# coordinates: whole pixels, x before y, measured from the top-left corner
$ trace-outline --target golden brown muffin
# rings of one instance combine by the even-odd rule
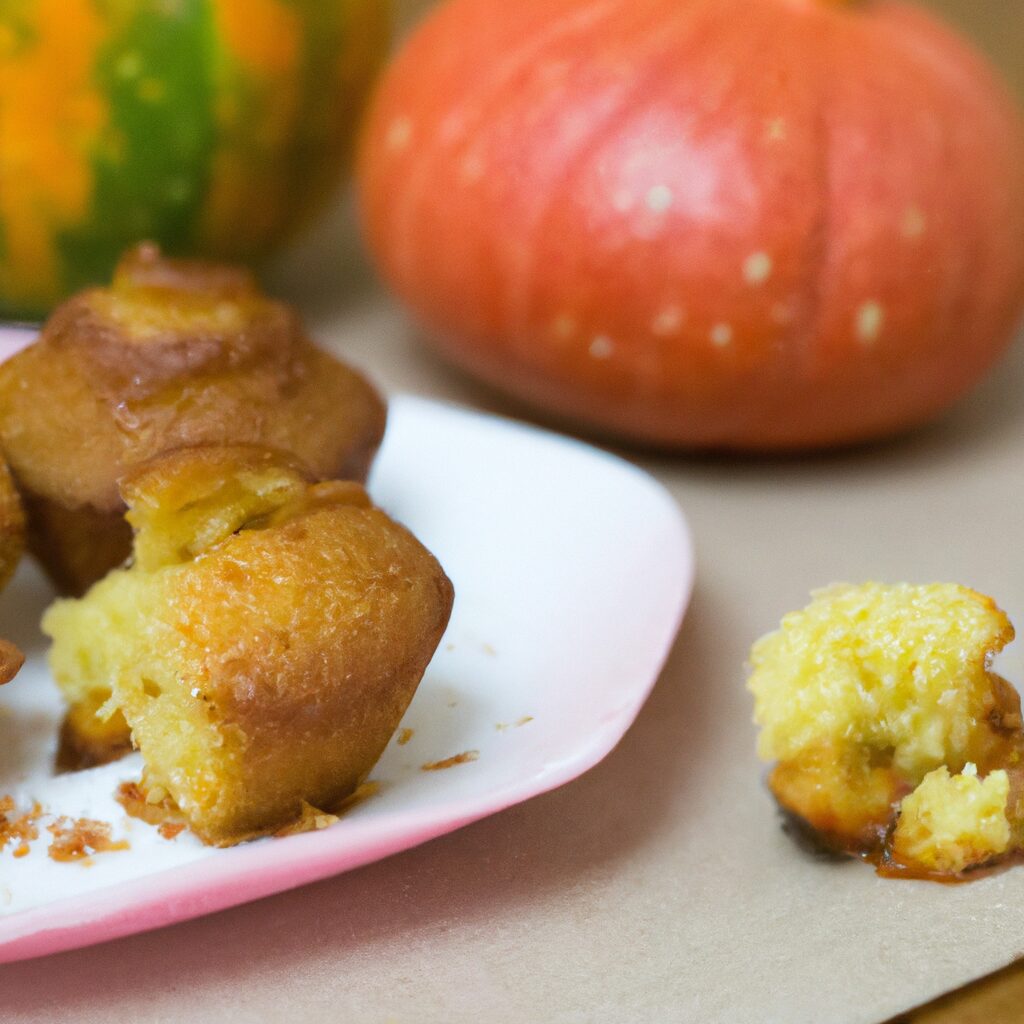
[[[1020,700],[1013,687],[990,669],[991,658],[1013,638],[1013,627],[991,599],[952,583],[919,586],[870,584],[837,585],[815,593],[809,607],[784,617],[780,629],[754,644],[749,685],[755,697],[755,720],[761,727],[759,754],[775,764],[769,784],[781,806],[807,824],[828,847],[878,860],[882,872],[934,877],[956,876],[1015,851],[1024,839],[1024,814],[1020,805],[1024,776]]]
[[[0,367],[0,438],[29,512],[29,546],[63,592],[77,594],[126,558],[132,542],[117,484],[126,471],[163,451],[206,443],[252,443],[292,453],[319,479],[364,479],[383,434],[386,413],[380,398],[362,376],[311,344],[295,311],[264,296],[246,270],[163,258],[156,247],[146,243],[125,255],[109,288],[85,290],[56,309],[37,342]]]
[[[6,586],[15,570],[25,546],[25,519],[21,503],[6,463],[0,457],[0,589]],[[19,671],[24,661],[24,655],[15,645],[0,638],[0,685],[9,682]]]
[[[206,842],[224,845],[283,828],[308,807],[329,808],[354,790],[373,767],[401,718],[444,631],[452,604],[452,586],[435,559],[410,533],[372,505],[359,483],[312,483],[295,463],[266,451],[243,447],[182,449],[151,461],[128,478],[122,489],[136,533],[132,566],[113,572],[80,599],[59,600],[46,614],[42,628],[54,639],[51,660],[54,676],[73,705],[102,703],[101,716],[122,715],[146,764],[142,787],[154,806],[173,804]]]

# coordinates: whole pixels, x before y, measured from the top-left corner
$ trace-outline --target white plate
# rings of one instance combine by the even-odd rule
[[[283,839],[265,839],[227,850],[205,848],[187,832],[169,841],[143,822],[127,818],[112,796],[120,782],[139,777],[140,758],[60,777],[51,772],[62,705],[48,674],[38,620],[52,594],[33,566],[25,563],[0,601],[0,633],[22,645],[29,659],[17,680],[0,690],[0,795],[11,794],[23,808],[37,800],[50,815],[96,818],[112,824],[115,838],[128,838],[129,850],[93,855],[89,864],[54,862],[47,854],[46,821],[28,856],[14,858],[11,844],[0,855],[0,963],[71,948],[192,917],[340,872],[409,847],[564,783],[601,761],[632,723],[660,670],[683,616],[693,578],[692,547],[685,522],[673,499],[650,477],[623,461],[574,441],[528,427],[411,397],[391,401],[389,429],[370,484],[376,502],[413,530],[438,557],[456,586],[452,623],[402,724],[414,733],[404,746],[393,739],[372,775],[382,788],[327,830]],[[427,773],[420,766],[468,751],[478,751],[478,760]]]

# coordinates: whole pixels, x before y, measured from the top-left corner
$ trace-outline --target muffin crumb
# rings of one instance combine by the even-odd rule
[[[1024,847],[1024,814],[1015,795],[1024,787],[1024,737],[1019,694],[991,668],[992,659],[1014,636],[1013,626],[990,598],[957,584],[868,584],[837,584],[814,593],[808,607],[785,616],[778,630],[760,639],[752,648],[749,687],[755,697],[755,721],[761,728],[757,749],[762,759],[775,762],[768,783],[782,809],[809,827],[820,842],[832,850],[873,860],[882,874],[957,881],[1005,861]]]

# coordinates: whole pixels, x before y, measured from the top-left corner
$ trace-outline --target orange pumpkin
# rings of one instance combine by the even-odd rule
[[[529,402],[600,430],[659,445],[765,450],[833,445],[877,437],[929,420],[965,392],[1004,350],[1024,303],[1024,131],[1018,110],[987,64],[958,36],[912,4],[867,0],[450,0],[428,19],[403,49],[376,98],[360,157],[361,200],[367,236],[384,274],[442,352],[463,368]]]

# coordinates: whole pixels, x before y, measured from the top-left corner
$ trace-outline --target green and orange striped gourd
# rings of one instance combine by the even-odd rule
[[[153,238],[173,254],[197,254],[250,262],[266,256],[306,219],[331,192],[346,167],[355,126],[373,75],[387,50],[389,0],[0,0],[0,316],[32,316],[45,312],[58,298],[88,283],[107,279],[120,251],[138,239]]]

